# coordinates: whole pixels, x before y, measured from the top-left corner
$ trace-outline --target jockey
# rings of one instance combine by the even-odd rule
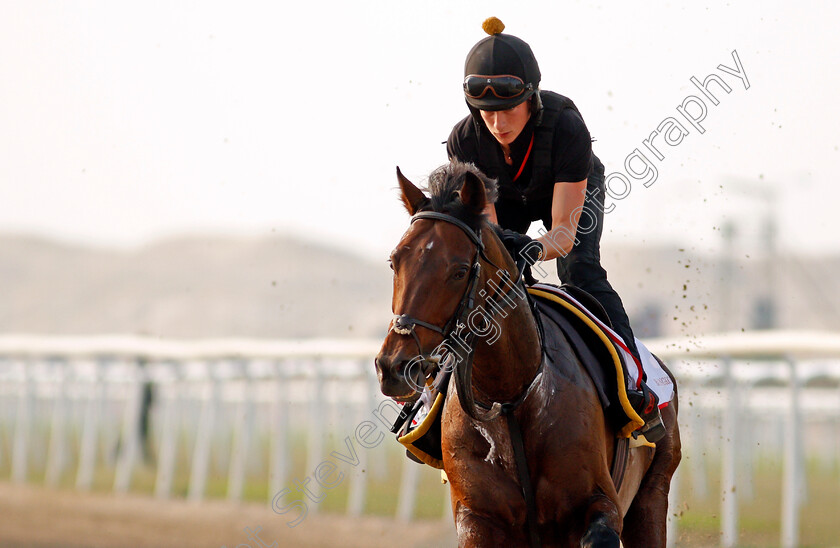
[[[466,56],[463,89],[470,114],[455,125],[447,141],[447,151],[451,160],[473,163],[489,176],[498,180],[499,196],[495,204],[488,204],[486,212],[491,220],[501,227],[500,237],[514,258],[524,250],[530,263],[556,259],[559,279],[591,294],[604,308],[615,330],[622,338],[635,359],[640,359],[630,324],[621,300],[610,284],[600,262],[599,243],[603,227],[604,166],[592,151],[590,134],[578,109],[569,98],[538,88],[542,73],[528,44],[515,36],[502,33],[504,26],[496,17],[484,21],[483,29],[490,35],[477,43]],[[640,391],[628,391],[629,400],[646,424],[642,429],[648,441],[655,442],[664,432],[656,395],[642,382]],[[548,232],[535,240],[525,235],[532,221],[541,221]]]

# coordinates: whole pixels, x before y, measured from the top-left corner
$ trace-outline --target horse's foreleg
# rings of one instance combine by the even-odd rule
[[[460,503],[456,503],[455,522],[459,548],[488,548],[502,546],[527,546],[526,540],[523,535],[517,536],[516,531],[512,531],[507,527],[502,527],[498,522],[474,513],[468,508]]]
[[[620,536],[622,521],[616,504],[603,495],[598,495],[592,501],[587,511],[586,520],[586,531],[580,543],[581,548],[620,548]]]

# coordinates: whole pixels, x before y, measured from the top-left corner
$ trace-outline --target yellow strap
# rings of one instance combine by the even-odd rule
[[[429,412],[420,425],[415,429],[396,439],[402,444],[413,454],[423,462],[428,465],[438,469],[443,469],[443,463],[441,459],[437,459],[420,450],[413,445],[416,441],[426,434],[438,415],[445,399],[443,393],[438,393],[436,398]]]
[[[627,416],[631,421],[621,429],[617,436],[624,438],[630,437],[635,430],[644,426],[644,422],[629,402],[627,394],[623,369],[621,360],[612,342],[603,330],[582,311],[563,299],[549,292],[533,288],[528,288],[528,292],[532,295],[559,304],[574,314],[596,333],[612,357],[617,375],[618,395],[622,408]]]

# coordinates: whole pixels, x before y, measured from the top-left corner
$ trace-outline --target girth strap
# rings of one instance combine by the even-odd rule
[[[629,453],[629,438],[617,438],[616,440],[615,451],[611,471],[611,476],[616,492],[620,490],[623,482],[627,466]]]
[[[523,496],[526,503],[526,527],[531,548],[541,548],[541,543],[538,532],[536,500],[531,481],[525,451],[524,443],[519,422],[514,415],[517,405],[503,403],[501,413],[505,416],[509,433],[519,480]],[[616,439],[615,450],[611,473],[616,492],[621,488],[627,467],[629,452],[629,438]]]
[[[502,407],[502,413],[506,418],[521,488],[526,504],[526,524],[530,546],[534,548],[541,548],[541,543],[537,529],[536,502],[531,482],[520,425],[515,416],[515,406],[505,403]]]

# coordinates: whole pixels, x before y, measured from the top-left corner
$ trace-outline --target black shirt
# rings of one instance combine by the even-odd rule
[[[447,152],[450,158],[473,163],[489,176],[499,180],[499,198],[495,204],[499,225],[525,233],[532,221],[542,220],[547,229],[551,227],[551,206],[554,184],[558,182],[578,182],[588,177],[592,166],[592,151],[590,134],[582,118],[575,108],[564,108],[557,116],[554,126],[551,148],[551,177],[541,181],[532,181],[534,157],[533,149],[528,153],[534,133],[534,116],[529,120],[521,133],[511,145],[512,165],[506,165],[501,147],[480,119],[469,115],[455,125],[447,141]],[[494,161],[489,161],[490,155],[496,156]]]

